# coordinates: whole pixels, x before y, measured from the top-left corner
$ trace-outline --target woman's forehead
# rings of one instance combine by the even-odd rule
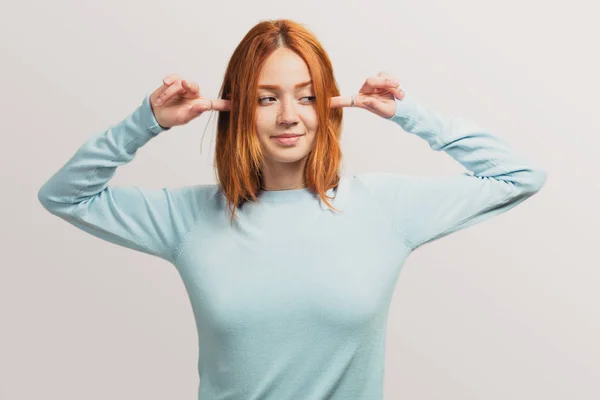
[[[311,79],[310,72],[304,60],[294,52],[285,48],[278,49],[269,56],[261,69],[259,76],[259,86],[278,87],[284,89],[294,89],[305,86]]]
[[[281,86],[283,85],[275,84],[265,84],[259,83],[258,89],[273,90],[281,90],[286,87]],[[312,80],[308,80],[303,82],[300,82],[293,84],[293,88],[296,89],[301,89],[305,87],[310,87],[312,84]]]

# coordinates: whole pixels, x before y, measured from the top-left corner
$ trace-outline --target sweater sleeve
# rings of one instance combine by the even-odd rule
[[[530,162],[505,142],[470,120],[460,117],[447,117],[429,109],[415,99],[410,92],[401,100],[396,99],[397,108],[395,115],[388,119],[407,132],[414,134],[425,140],[433,151],[443,151],[466,168],[466,172],[454,175],[421,177],[388,173],[370,173],[355,176],[369,188],[397,231],[411,250],[427,243],[511,209],[540,190],[546,182],[546,172]]]
[[[142,189],[135,186],[113,187],[108,184],[118,167],[131,161],[139,149],[161,132],[167,130],[159,125],[154,116],[147,95],[140,106],[124,120],[104,131],[89,138],[76,152],[70,160],[43,184],[38,193],[39,202],[51,213],[88,233],[115,244],[160,257],[168,261],[173,261],[173,251],[188,228],[194,215],[186,215],[186,210],[194,211],[190,206],[193,187],[155,190]]]

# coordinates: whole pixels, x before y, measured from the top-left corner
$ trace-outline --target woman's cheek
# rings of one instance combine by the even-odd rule
[[[304,118],[307,130],[316,131],[318,127],[318,118],[316,110],[313,108],[314,109],[307,110],[307,112]]]
[[[259,109],[256,113],[256,124],[257,130],[260,134],[268,125],[268,117],[264,111],[260,110]]]

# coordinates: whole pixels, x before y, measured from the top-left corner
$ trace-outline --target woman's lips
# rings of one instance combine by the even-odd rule
[[[303,135],[300,135],[296,136],[280,137],[276,136],[272,137],[274,140],[280,144],[287,145],[292,145],[297,143]]]

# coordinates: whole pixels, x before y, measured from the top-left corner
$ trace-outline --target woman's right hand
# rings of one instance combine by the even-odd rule
[[[201,96],[198,84],[183,79],[175,74],[167,75],[163,80],[163,84],[150,95],[150,104],[156,120],[162,127],[167,128],[186,124],[207,110],[226,111],[230,111],[230,101],[222,99],[207,99]]]

